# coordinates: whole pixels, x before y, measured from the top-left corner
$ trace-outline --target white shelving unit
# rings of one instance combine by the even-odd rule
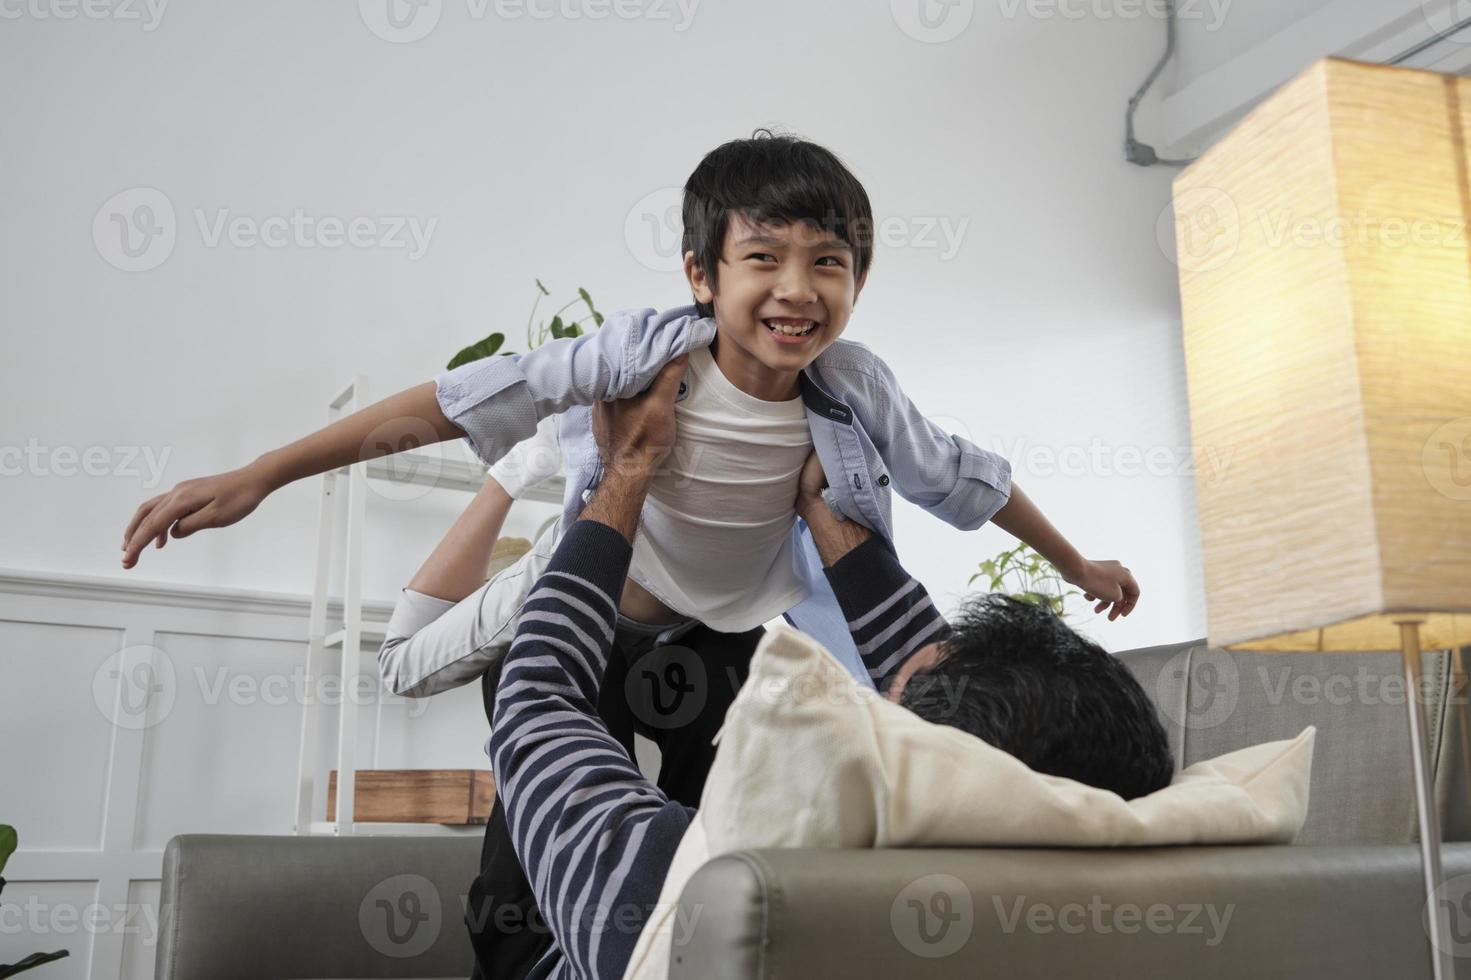
[[[357,673],[364,640],[382,641],[386,624],[362,620],[362,563],[367,480],[374,479],[476,493],[486,479],[484,467],[476,463],[405,452],[391,459],[384,457],[323,473],[317,523],[317,553],[309,627],[306,670],[309,680],[323,675],[333,650],[338,652],[336,669],[344,693]],[[300,737],[294,824],[296,834],[363,835],[480,835],[482,827],[411,823],[358,822],[351,819],[354,810],[357,745],[361,717],[356,698],[345,696],[340,699],[337,744],[336,820],[315,819],[317,740],[321,707],[312,695],[315,685],[307,684]],[[366,380],[357,375],[328,403],[328,424],[367,404]],[[329,632],[327,618],[331,569],[339,559],[343,573],[342,626]],[[561,504],[565,482],[558,476],[525,493],[521,499]],[[346,480],[346,511],[341,558],[332,556],[333,530],[339,505],[339,480]],[[381,723],[382,696],[376,700],[374,725]]]

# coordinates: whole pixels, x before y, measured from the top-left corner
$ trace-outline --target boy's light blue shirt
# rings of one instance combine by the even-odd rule
[[[958,528],[969,531],[987,522],[1010,498],[1011,466],[1005,458],[933,425],[904,394],[887,365],[863,344],[839,338],[801,373],[800,386],[814,444],[841,514],[892,540],[891,490]],[[446,417],[466,432],[467,444],[488,465],[533,434],[540,419],[557,414],[567,482],[562,527],[571,527],[602,474],[591,426],[591,404],[639,395],[669,360],[714,341],[717,324],[690,305],[659,312],[651,308],[622,310],[607,318],[600,330],[583,336],[552,341],[526,354],[487,357],[436,376],[438,404]],[[799,573],[809,596],[785,614],[787,621],[818,639],[863,682],[871,684],[845,620],[827,582],[810,533],[800,518],[793,527]]]

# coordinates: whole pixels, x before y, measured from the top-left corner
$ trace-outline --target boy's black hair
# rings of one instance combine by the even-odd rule
[[[732,140],[707,153],[685,184],[682,205],[682,254],[693,250],[696,262],[707,274],[712,290],[717,288],[718,271],[731,213],[738,213],[753,223],[791,224],[800,221],[832,233],[852,246],[855,283],[860,281],[872,263],[873,219],[868,196],[859,180],[825,147],[793,136],[773,134],[769,129],[757,129],[751,138]],[[714,315],[713,305],[696,301],[697,313],[706,317]]]
[[[941,643],[944,652],[938,665],[912,674],[901,694],[899,703],[929,721],[962,729],[1011,754],[1037,772],[1064,777],[1112,791],[1126,800],[1151,793],[1170,784],[1175,767],[1166,736],[1153,704],[1124,662],[1074,632],[1053,611],[997,593],[971,597],[951,619],[951,631]]]

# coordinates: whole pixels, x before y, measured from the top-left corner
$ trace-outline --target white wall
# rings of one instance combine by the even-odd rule
[[[1148,19],[1046,17],[984,4],[953,41],[925,44],[900,31],[887,5],[704,1],[681,32],[679,8],[660,4],[671,20],[504,19],[452,0],[423,40],[395,45],[374,36],[353,4],[176,2],[150,32],[145,21],[19,18],[0,37],[0,65],[20,98],[8,110],[3,208],[11,231],[0,244],[8,348],[0,445],[42,449],[0,485],[9,513],[28,515],[6,529],[6,566],[292,592],[309,590],[317,486],[303,482],[274,495],[241,526],[173,542],[126,573],[115,562],[123,526],[137,504],[181,480],[234,467],[320,424],[328,395],[355,372],[383,395],[429,378],[456,348],[494,327],[523,325],[538,275],[561,297],[584,285],[606,309],[685,302],[680,276],[645,266],[651,243],[628,244],[624,220],[646,195],[681,183],[704,152],[759,125],[781,124],[834,148],[865,182],[880,217],[897,219],[911,243],[883,246],[849,332],[887,357],[921,406],[988,447],[1188,447],[1173,268],[1154,237],[1172,173],[1136,169],[1120,161],[1122,104],[1159,50],[1163,28]],[[1189,476],[1115,476],[1090,463],[1079,476],[1052,475],[1040,459],[1016,459],[1017,479],[1086,554],[1126,561],[1145,589],[1137,614],[1095,631],[1113,649],[1201,634]],[[297,207],[314,217],[405,216],[436,223],[426,256],[411,261],[401,249],[206,246],[195,215],[289,216]],[[462,506],[464,497],[441,491],[407,504],[370,498],[367,595],[390,598]],[[119,272],[94,245],[93,220],[116,193],[144,186],[164,192],[177,215],[174,251],[151,271]],[[994,528],[968,537],[911,512],[899,517],[905,558],[936,593],[961,592],[976,561],[1011,544]],[[122,470],[124,446],[168,456],[156,486],[142,473],[59,476],[61,446],[97,449]],[[924,232],[928,218],[965,231],[952,258]]]

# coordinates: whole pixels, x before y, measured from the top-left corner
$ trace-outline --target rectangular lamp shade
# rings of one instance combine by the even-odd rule
[[[1175,180],[1173,192],[1192,436],[1197,450],[1211,449],[1224,462],[1216,478],[1196,477],[1209,641],[1213,646],[1272,651],[1400,650],[1399,620],[1418,614],[1425,649],[1458,648],[1471,643],[1471,248],[1466,237],[1471,208],[1471,79],[1328,57],[1285,84]]]

